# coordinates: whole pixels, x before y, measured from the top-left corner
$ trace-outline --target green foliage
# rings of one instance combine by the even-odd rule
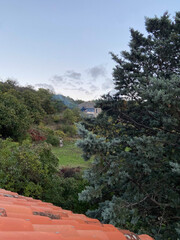
[[[49,188],[48,184],[56,173],[57,172],[58,160],[51,152],[51,150],[47,144],[43,144],[35,145],[31,144],[27,141],[20,145],[11,141],[7,139],[8,140],[0,140],[0,184],[1,188],[4,188],[9,190],[14,191],[27,196],[31,196],[37,198],[42,198],[43,193],[45,188]]]
[[[82,120],[81,114],[79,109],[77,108],[73,108],[72,110],[74,117],[75,122],[74,120],[75,124],[76,123]]]
[[[65,133],[61,130],[57,130],[56,129],[55,134],[61,138],[64,138],[65,137]]]
[[[57,132],[48,127],[43,124],[40,124],[37,129],[38,129],[42,132],[46,139],[46,142],[52,145],[53,146],[59,146],[59,135],[56,133]]]
[[[75,125],[62,125],[62,129],[66,136],[71,137],[73,137],[77,135],[77,130]]]
[[[122,51],[122,59],[112,53],[113,58],[116,62],[116,66],[113,73],[115,85],[117,92],[114,96],[106,95],[97,105],[103,109],[103,113],[98,118],[88,122],[78,128],[83,140],[79,141],[79,146],[83,149],[85,159],[88,160],[93,156],[95,159],[91,169],[86,171],[85,176],[89,184],[81,194],[80,199],[99,204],[98,208],[87,213],[92,217],[97,217],[105,223],[111,223],[122,228],[127,228],[139,233],[145,232],[150,234],[156,239],[178,239],[179,226],[177,223],[179,218],[178,214],[179,210],[179,192],[180,140],[179,136],[180,132],[180,113],[179,115],[180,103],[179,99],[180,93],[180,43],[179,39],[180,31],[180,13],[177,13],[174,21],[171,21],[168,15],[164,14],[161,18],[146,19],[146,29],[148,33],[146,37],[137,31],[131,30],[130,52]]]
[[[30,116],[30,115],[25,105],[9,92],[4,92],[4,93],[0,91],[0,134],[5,138],[11,136],[13,139],[18,140],[22,139],[24,136],[29,127],[32,122]]]
[[[84,100],[81,100],[79,99],[74,101],[78,104],[84,103]]]
[[[27,108],[34,123],[39,123],[44,117],[46,113],[45,112],[41,105],[41,99],[40,97],[35,90],[28,88],[30,89],[26,88],[28,89],[24,89],[24,91],[20,94],[22,95],[22,99]]]
[[[7,80],[6,82],[0,82],[0,133],[4,138],[9,137],[13,138],[15,140],[20,140],[26,137],[26,133],[31,124],[38,124],[43,121],[45,117],[49,114],[54,114],[60,111],[65,109],[64,104],[59,100],[53,99],[53,94],[49,90],[43,89],[39,89],[38,91],[34,90],[31,86],[25,87],[20,87],[16,82],[11,80]]]
[[[61,132],[59,132],[61,136],[62,137],[76,137],[77,133],[77,129],[75,125],[75,123],[81,120],[81,118],[80,113],[78,109],[74,108],[75,109],[66,109],[62,114],[58,115],[54,115],[53,118],[54,122],[59,123],[57,124],[56,125],[56,130]]]
[[[46,142],[52,145],[53,146],[59,146],[59,137],[55,135],[48,135],[47,138]]]
[[[34,145],[25,140],[22,145],[18,143],[13,142],[9,139],[4,140],[0,139],[0,188],[2,188],[19,193],[19,194],[40,199],[44,201],[50,202],[54,204],[62,207],[66,209],[81,213],[83,213],[91,206],[86,203],[79,202],[78,198],[78,194],[83,190],[86,184],[86,180],[83,180],[80,173],[76,173],[69,178],[62,176],[58,170],[59,160],[52,154],[51,149],[46,143]]]
[[[75,120],[75,116],[72,110],[70,109],[66,109],[63,113],[63,119],[65,123],[69,124],[73,124],[74,123],[76,119]]]
[[[67,178],[61,177],[60,188],[61,186],[61,194],[58,200],[58,203],[56,200],[56,203],[64,209],[71,210],[76,213],[84,213],[92,206],[88,203],[79,201],[78,198],[78,193],[79,193],[85,188],[86,184],[87,184],[85,180],[83,180],[80,174],[75,174],[75,176],[73,177]],[[53,196],[56,196],[57,194],[58,193],[54,193]],[[50,198],[49,200],[52,202],[52,201]]]
[[[54,108],[56,111],[57,112],[62,112],[67,108],[63,102],[61,100],[53,98],[52,101],[53,99],[53,104]]]
[[[5,82],[0,82],[0,134],[3,139],[0,138],[0,187],[16,192],[23,195],[32,197],[47,201],[76,212],[83,213],[89,208],[89,204],[85,203],[80,203],[78,199],[78,194],[85,187],[86,183],[80,175],[75,175],[70,178],[66,178],[59,173],[59,160],[51,151],[49,143],[54,146],[59,146],[59,137],[64,137],[65,133],[61,129],[54,131],[57,126],[54,122],[61,124],[65,124],[65,131],[68,136],[74,136],[76,133],[76,128],[73,123],[79,119],[79,113],[75,110],[65,112],[63,121],[60,113],[66,108],[62,102],[53,98],[53,94],[47,90],[43,89],[36,91],[30,86],[25,88],[18,86],[16,82],[9,80]],[[45,118],[51,126],[48,127],[43,124]],[[71,154],[71,161],[76,154],[80,157],[74,150]],[[21,144],[11,141],[8,137],[21,142]],[[23,141],[25,138],[30,140]]]
[[[66,107],[63,102],[59,99],[56,99],[54,93],[47,89],[40,88],[37,92],[37,93],[41,100],[41,105],[42,107],[46,113],[47,114],[53,114],[63,112],[66,108]]]
[[[57,123],[60,121],[60,116],[61,115],[57,114],[53,116],[53,120],[56,124]]]

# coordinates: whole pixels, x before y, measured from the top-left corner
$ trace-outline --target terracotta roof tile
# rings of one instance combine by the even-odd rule
[[[25,197],[12,192],[0,189],[0,239],[7,240],[132,240],[154,240],[147,235],[137,235],[127,230],[121,230],[114,227],[113,225],[100,223],[97,219],[93,219],[89,218],[82,214],[75,214],[70,211],[57,207],[50,203],[46,203],[39,200],[35,200],[31,198]]]

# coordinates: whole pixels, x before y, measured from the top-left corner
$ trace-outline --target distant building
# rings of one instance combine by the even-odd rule
[[[82,112],[88,116],[93,117],[97,117],[100,112],[101,114],[102,109],[101,111],[101,108],[95,108],[95,103],[93,102],[85,102],[78,105],[78,106],[81,111]]]

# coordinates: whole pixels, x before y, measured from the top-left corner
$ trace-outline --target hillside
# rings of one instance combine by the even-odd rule
[[[72,99],[72,98],[64,96],[60,94],[56,95],[54,95],[53,98],[57,100],[61,100],[67,107],[71,109],[79,107],[77,106],[79,105],[75,102],[76,101]]]

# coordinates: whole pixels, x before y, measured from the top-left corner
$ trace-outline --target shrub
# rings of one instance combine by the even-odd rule
[[[39,130],[35,129],[31,129],[28,131],[32,140],[33,141],[37,142],[46,140],[46,138]]]
[[[55,135],[48,135],[46,141],[48,143],[52,145],[53,146],[59,146],[59,137],[58,137]]]
[[[56,129],[55,134],[62,138],[66,137],[65,136],[65,133],[61,130],[57,130]]]
[[[73,125],[64,125],[63,127],[62,125],[63,132],[69,137],[73,137],[77,134],[77,130],[75,126]]]
[[[60,116],[61,115],[57,114],[53,116],[53,120],[56,124],[57,123],[60,121]]]
[[[51,153],[51,149],[46,143],[42,143],[37,145],[32,144],[26,141],[21,145],[19,143],[15,143],[8,139],[4,141],[0,139],[0,187],[13,191],[17,192],[20,194],[37,198],[42,198],[45,190],[52,186],[49,184],[53,178],[57,173],[58,159]]]
[[[59,178],[54,179],[51,184],[52,184],[52,190],[50,187],[46,192],[46,196],[45,200],[54,204],[60,206],[64,209],[67,209],[72,211],[76,213],[84,213],[88,210],[86,209],[92,208],[92,204],[90,204],[86,202],[82,202],[78,200],[78,194],[84,189],[87,184],[87,182],[82,178],[81,174],[77,173],[75,173],[73,177],[65,177],[65,178],[61,175],[59,179],[60,179],[60,183],[58,179]]]
[[[69,109],[66,109],[63,113],[63,119],[65,123],[72,124],[75,122],[76,118],[73,111]]]
[[[80,167],[70,168],[72,167],[65,167],[61,169],[60,170],[60,176],[63,176],[65,178],[74,177],[78,174],[76,173],[80,173],[81,169]]]

